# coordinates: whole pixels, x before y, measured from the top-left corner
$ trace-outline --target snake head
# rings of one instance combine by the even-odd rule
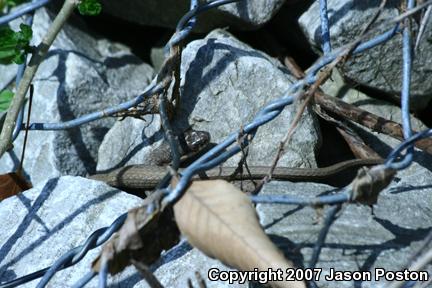
[[[210,136],[209,132],[205,131],[193,130],[192,129],[187,131],[184,134],[184,139],[188,148],[191,152],[195,152],[199,151],[210,143]]]

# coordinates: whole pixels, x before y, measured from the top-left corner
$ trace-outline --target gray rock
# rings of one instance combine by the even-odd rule
[[[354,57],[345,64],[343,74],[364,85],[384,91],[400,98],[402,73],[402,47],[401,36],[399,32],[394,38],[380,46]],[[360,32],[375,12],[381,1],[380,0],[366,1],[340,0],[329,0],[328,5],[331,28],[331,41],[334,48],[354,41]],[[429,21],[423,39],[415,56],[413,64],[411,99],[412,109],[421,109],[425,107],[432,97],[432,82],[428,80],[431,76],[432,66],[432,43],[426,39],[432,38],[432,21]],[[321,38],[319,8],[318,1],[314,1],[311,7],[300,17],[299,22],[307,37],[313,45],[318,46],[322,44]],[[378,22],[391,19],[398,15],[399,1],[389,1]],[[417,29],[414,20],[412,25]]]
[[[161,127],[159,115],[146,115],[143,120],[131,118],[127,118],[122,121],[117,121],[111,129],[109,130],[100,146],[99,151],[97,167],[97,171],[103,171],[123,167],[121,166],[136,164],[157,165],[161,165],[169,163],[171,158],[168,146],[165,144],[164,137]],[[162,149],[164,153],[157,153]]]
[[[181,123],[185,126],[191,125],[194,129],[209,131],[212,137],[212,142],[219,143],[242,126],[250,122],[261,109],[272,100],[281,98],[295,80],[280,63],[261,52],[255,50],[234,38],[228,33],[222,30],[214,30],[203,40],[191,42],[182,54],[182,68],[185,74],[183,78],[183,102],[181,115],[188,115],[187,123]],[[277,150],[278,144],[285,135],[297,109],[296,105],[287,106],[277,118],[261,127],[258,131],[250,147],[248,161],[252,165],[266,165],[270,164]],[[319,128],[315,126],[315,119],[312,114],[306,111],[285,154],[281,158],[279,163],[283,166],[310,167],[316,166],[314,152],[319,146]],[[226,162],[230,165],[235,165],[240,157],[234,157]]]
[[[66,25],[56,39],[45,60],[41,65],[33,81],[34,87],[34,97],[31,118],[31,122],[40,122],[47,123],[68,121],[89,113],[101,110],[131,99],[143,91],[152,79],[153,69],[148,65],[143,63],[131,53],[127,47],[103,39],[99,40],[70,25]],[[89,173],[94,173],[96,167],[97,151],[104,135],[115,122],[111,117],[65,131],[30,131],[28,140],[24,165],[25,172],[34,184],[59,175],[85,175]],[[42,8],[35,14],[33,29],[34,33],[33,42],[38,43],[47,30],[52,20],[52,15]],[[24,133],[22,133],[14,144],[16,148],[4,156],[0,161],[0,172],[12,171],[17,167],[18,159],[20,155]]]
[[[252,120],[259,111],[272,100],[279,98],[287,91],[293,81],[293,77],[276,61],[263,53],[253,49],[222,30],[215,30],[204,39],[191,42],[184,50],[182,56],[182,100],[178,118],[173,121],[177,131],[183,131],[189,127],[210,132],[212,143],[219,143],[232,133]],[[155,148],[162,145],[152,139],[163,140],[155,125],[159,126],[159,120],[155,117],[154,123],[148,124],[134,120],[118,122],[104,140],[99,153],[98,170],[103,170],[115,167],[121,164],[145,163],[154,164],[154,160],[149,158]],[[249,165],[270,165],[275,156],[279,142],[285,135],[297,109],[292,105],[284,110],[276,119],[260,128],[250,147],[248,161]],[[291,143],[279,162],[281,166],[306,167],[315,167],[315,150],[319,147],[320,134],[312,115],[306,110]],[[226,165],[236,165],[240,158],[239,154],[226,162]],[[141,130],[147,125],[151,125],[149,132]],[[128,136],[125,131],[132,131],[138,129]],[[149,149],[143,148],[150,144],[154,147]],[[136,150],[143,149],[142,153]]]
[[[422,245],[425,238],[429,233],[432,222],[432,214],[429,208],[432,203],[432,174],[428,169],[418,168],[415,172],[405,171],[398,174],[402,181],[397,178],[380,195],[377,204],[373,207],[374,215],[369,207],[355,204],[344,206],[340,215],[330,228],[316,267],[323,269],[318,282],[318,287],[354,287],[353,282],[345,281],[325,281],[324,277],[329,274],[331,268],[337,271],[375,271],[375,268],[383,268],[389,271],[401,271],[415,251]],[[273,235],[276,243],[297,265],[303,267],[308,265],[312,254],[312,248],[316,241],[323,222],[323,217],[321,211],[308,207],[297,207],[281,205],[258,204],[257,209],[261,222],[268,234]],[[307,183],[272,182],[264,186],[262,195],[289,195],[307,197],[314,197],[323,193],[334,190],[334,188],[323,184]],[[363,282],[361,287],[384,287],[385,280],[378,283],[374,282]],[[430,274],[432,269],[428,267]]]
[[[187,283],[188,279],[192,279],[193,287],[199,287],[196,279],[195,272],[199,273],[206,283],[206,287],[224,287],[245,288],[249,286],[246,284],[240,284],[235,282],[231,284],[221,281],[210,281],[208,278],[208,270],[215,267],[221,271],[234,271],[234,270],[222,264],[217,260],[208,257],[195,248],[193,248],[186,242],[182,242],[163,255],[158,263],[156,263],[150,267],[154,272],[154,274],[165,287],[187,287]]]
[[[51,265],[61,256],[73,248],[82,245],[88,236],[97,229],[108,226],[119,216],[132,208],[139,206],[142,200],[136,197],[117,190],[102,183],[78,177],[65,176],[60,178],[51,179],[23,193],[0,202],[0,215],[3,219],[0,236],[0,279],[4,282],[20,277]],[[70,287],[81,278],[89,272],[91,263],[99,253],[100,249],[94,249],[88,253],[86,257],[75,265],[56,274],[49,283],[47,287]],[[110,277],[109,281],[115,285],[126,284],[134,279],[141,279],[132,268],[117,276]],[[40,279],[25,284],[20,287],[35,287]],[[89,287],[97,287],[97,277],[91,281]]]
[[[318,287],[335,287],[335,282],[324,281],[324,276],[329,274],[330,268],[340,271],[375,271],[375,268],[383,268],[389,271],[399,271],[406,265],[411,256],[422,244],[429,232],[432,224],[430,207],[432,203],[432,156],[417,149],[416,160],[408,169],[398,172],[392,183],[379,195],[378,202],[373,207],[374,215],[369,207],[355,204],[344,206],[342,213],[332,226],[328,235],[317,266],[323,269]],[[306,266],[310,262],[313,247],[322,226],[322,212],[309,207],[299,208],[290,206],[259,204],[257,208],[262,223],[267,233],[276,235],[276,241],[298,265]],[[334,73],[322,88],[328,94],[339,97],[343,100],[382,117],[395,121],[400,122],[400,108],[384,101],[373,99],[346,85],[339,73]],[[293,195],[305,197],[314,197],[328,191],[333,191],[333,187],[321,184],[307,183],[273,182],[264,186],[262,195]],[[355,129],[368,145],[384,157],[401,142],[386,135],[373,132],[356,124]],[[385,282],[363,282],[361,287],[385,287]],[[420,131],[427,128],[419,120],[412,117],[413,127]],[[353,287],[353,282],[337,282],[337,287]],[[427,271],[432,272],[432,268],[428,267]],[[298,253],[289,252],[298,249]]]
[[[142,203],[141,199],[108,186],[103,183],[79,177],[64,176],[41,183],[34,188],[23,193],[0,202],[0,216],[3,220],[3,224],[0,229],[0,283],[4,283],[52,265],[52,263],[71,249],[82,245],[90,234],[100,228],[109,226],[116,218],[130,209],[137,207]],[[209,287],[248,287],[244,285],[229,285],[222,282],[211,282],[207,280],[208,269],[215,267],[223,271],[232,270],[215,260],[209,258],[197,250],[190,247],[187,243],[183,243],[162,254],[160,259],[149,268],[165,287],[187,287],[187,279],[192,279],[196,284],[195,271],[199,272]],[[55,274],[46,287],[70,287],[90,271],[91,264],[100,252],[100,248],[96,248],[88,253],[85,258],[71,267]],[[130,266],[116,276],[109,276],[108,283],[111,287],[150,287],[133,267]],[[21,286],[34,288],[41,279],[37,279]],[[98,287],[98,281],[96,276],[86,287]]]
[[[203,14],[198,19],[196,31],[203,32],[207,32],[216,27],[224,27],[229,25],[241,30],[255,28],[262,25],[271,19],[283,4],[285,0],[250,0],[224,5],[218,8],[209,10]],[[190,0],[164,0],[154,1],[150,0],[120,1],[112,1],[102,0],[103,11],[109,14],[138,24],[174,28],[183,15],[187,13],[189,8]],[[208,0],[198,2],[201,3],[211,2]]]
[[[0,92],[6,89],[9,89],[9,85],[12,84],[15,78],[17,71],[18,65],[14,64],[9,64],[11,65],[0,65]]]
[[[154,46],[156,47],[152,47],[150,54],[151,62],[153,68],[157,71],[159,71],[165,59],[165,54],[164,47]]]

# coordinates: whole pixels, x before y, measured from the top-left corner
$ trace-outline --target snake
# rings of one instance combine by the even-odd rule
[[[135,189],[150,190],[155,188],[168,172],[167,168],[163,166],[138,164],[121,167],[107,173],[95,174],[87,178],[104,182],[113,187],[124,189]],[[319,168],[306,168],[276,167],[272,173],[271,178],[277,180],[300,181],[317,181],[322,180],[348,169],[364,166],[368,166],[382,164],[384,160],[378,159],[354,159],[341,162],[330,166]],[[200,179],[219,179],[232,181],[237,180],[256,180],[261,179],[269,174],[270,167],[266,166],[248,166],[248,174],[242,173],[238,173],[238,167],[230,167],[221,166],[208,170],[193,177],[193,180]],[[180,145],[179,149],[183,155],[181,160],[184,161],[194,156],[210,143],[210,133],[203,131],[189,129],[184,132],[176,136],[179,141]],[[159,152],[167,155],[168,144],[164,143],[166,147]],[[184,169],[180,168],[177,172],[181,174]]]
[[[140,189],[147,190],[154,189],[167,173],[167,168],[162,166],[153,166],[138,164],[140,165],[131,165],[119,168],[108,173],[96,174],[89,177],[90,179],[102,181],[113,187],[124,189]],[[382,159],[374,159],[357,159],[347,160],[330,166],[319,168],[303,168],[281,167],[276,167],[273,172],[271,178],[275,180],[296,181],[317,181],[322,180],[339,173],[347,169],[365,166],[377,165],[383,163]],[[206,179],[239,180],[256,180],[264,178],[270,172],[270,167],[266,166],[248,166],[250,174],[240,173],[234,174],[238,167],[227,167],[221,166],[205,171],[205,175],[197,175],[192,178],[194,180],[203,178]],[[181,167],[178,171],[181,174],[183,170]]]

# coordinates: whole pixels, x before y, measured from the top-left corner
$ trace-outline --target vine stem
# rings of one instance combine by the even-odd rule
[[[25,96],[34,77],[39,66],[47,54],[49,48],[74,9],[80,1],[78,0],[65,0],[61,9],[41,42],[37,47],[24,73],[7,113],[3,127],[0,136],[0,159],[7,150],[8,150],[12,141],[12,135],[20,109],[24,103]]]

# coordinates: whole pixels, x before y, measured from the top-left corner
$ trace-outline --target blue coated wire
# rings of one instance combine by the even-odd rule
[[[194,17],[199,13],[201,13],[210,9],[218,7],[224,5],[236,2],[245,1],[247,0],[216,0],[209,3],[202,5],[197,6],[196,8],[190,11],[181,18],[177,25],[176,30],[176,31],[180,31],[184,30],[184,28],[190,20],[190,19]]]
[[[199,172],[217,165],[240,151],[240,147],[235,147],[230,150],[223,153],[216,159],[221,162],[209,164],[204,169],[203,166],[204,162],[208,162],[215,155],[221,153],[221,151],[236,141],[238,132],[232,134],[223,142],[209,151],[204,155],[184,170],[181,178],[176,187],[174,187],[170,194],[163,199],[163,202],[173,204],[181,197],[188,184],[194,175]],[[282,111],[283,107],[292,103],[294,97],[289,96],[274,101],[259,112],[254,120],[250,124],[245,127],[244,131],[247,133],[254,131],[260,126],[275,118]],[[333,61],[337,56],[337,52],[341,53],[344,49],[338,49],[326,55],[324,55],[315,65],[314,64],[305,78],[308,84],[316,78],[315,73],[324,66]],[[372,47],[371,44],[378,45],[388,40],[395,34],[399,27],[394,27],[394,28],[371,40],[359,45],[354,51],[355,54],[360,53]],[[293,87],[298,88],[295,84]]]
[[[165,46],[164,51],[166,55],[168,55],[171,47],[176,45],[182,41],[187,38],[192,31],[195,26],[197,21],[196,17],[192,17],[185,26],[183,30],[176,31],[176,32],[173,36],[168,42]],[[190,3],[190,7],[189,11],[191,11],[197,8],[198,6],[198,0],[191,0]]]
[[[209,151],[185,169],[179,183],[171,190],[166,190],[170,193],[163,199],[165,204],[172,204],[179,198],[189,182],[192,176],[198,172],[214,167],[240,151],[240,147],[236,145],[228,150],[228,148],[236,142],[238,135],[242,132],[254,135],[259,127],[270,121],[279,115],[285,106],[292,104],[295,98],[299,96],[305,84],[310,84],[314,81],[317,71],[335,59],[343,50],[336,49],[323,56],[309,71],[305,79],[297,82],[291,86],[290,90],[281,98],[273,101],[260,111],[251,123],[245,126],[244,130],[233,133],[221,143]],[[86,254],[88,250],[107,241],[112,234],[117,231],[124,222],[127,214],[123,215],[115,220],[110,227],[97,230],[89,237],[84,245],[73,249],[61,257],[48,269],[44,270],[45,274],[38,286],[43,288],[51,277],[58,271],[76,263]],[[107,109],[101,112],[96,112],[65,123],[33,123],[29,129],[57,130],[74,127],[129,108],[140,103],[148,96],[158,92],[163,88],[158,84],[153,84],[144,93],[132,100],[123,103],[113,108]],[[348,193],[340,193],[311,200],[298,198],[289,199],[284,196],[278,199],[276,195],[272,195],[271,199],[260,196],[252,196],[253,201],[263,203],[267,201],[300,205],[307,205],[313,201],[323,201],[327,203],[341,203],[349,200]],[[432,128],[410,137],[395,149],[386,160],[386,164],[390,165],[400,154],[405,149],[410,149],[415,141],[423,138],[432,136]],[[235,0],[217,0],[205,5],[196,7],[181,19],[178,26],[180,31],[199,13],[219,5],[236,2]],[[359,45],[353,53],[357,54],[376,46],[388,40],[398,32],[399,28],[397,26],[392,29],[373,39]],[[28,282],[30,278],[26,276],[19,278],[27,280],[14,281],[21,284]],[[0,288],[11,287],[10,283],[0,284]],[[90,274],[83,280],[89,280],[95,276]],[[30,275],[35,276],[39,271]]]
[[[253,203],[270,204],[296,205],[307,206],[324,205],[344,203],[348,202],[350,199],[350,195],[346,193],[338,193],[333,195],[321,196],[314,198],[304,198],[296,196],[282,195],[256,195],[249,197]]]
[[[346,202],[350,200],[350,195],[344,187],[343,193],[339,193],[331,195],[320,196],[316,198],[300,198],[295,196],[283,195],[255,195],[250,197],[251,201],[255,203],[281,204],[290,205],[314,205],[335,204],[342,203]],[[410,148],[414,146],[415,142],[427,138],[432,137],[432,129],[428,129],[421,132],[419,132],[402,142],[395,148],[392,151],[387,157],[385,164],[386,166],[390,167],[393,162],[399,157],[403,151]]]
[[[63,269],[68,267],[76,263],[82,259],[86,254],[90,250],[95,248],[99,246],[105,242],[122,226],[125,221],[127,217],[127,213],[124,213],[115,220],[109,227],[101,228],[91,234],[83,245],[72,249],[55,261],[53,265],[47,269],[41,270],[32,274],[35,274],[33,279],[22,279],[26,282],[20,282],[15,279],[14,281],[19,284],[12,286],[7,283],[0,285],[0,288],[14,287],[43,276],[39,283],[38,282],[37,288],[41,288],[46,286],[46,285],[56,272]]]
[[[107,287],[108,269],[108,262],[106,261],[102,261],[102,264],[100,268],[98,277],[99,281],[98,288],[105,288]]]
[[[428,130],[423,131],[416,134],[407,139],[398,145],[387,157],[385,164],[388,167],[393,167],[394,163],[392,162],[395,162],[397,158],[402,156],[401,153],[405,150],[407,150],[414,146],[414,143],[419,140],[430,137],[432,137],[432,129],[428,129]],[[398,166],[394,166],[397,167],[393,169],[400,170],[405,168],[407,167]]]
[[[30,123],[28,130],[61,130],[73,128],[82,125],[114,114],[128,109],[137,105],[141,103],[148,97],[157,93],[159,93],[164,89],[160,82],[158,85],[151,84],[144,93],[131,100],[122,103],[113,107],[107,108],[101,111],[91,113],[75,119],[69,121],[57,123]]]
[[[403,57],[402,78],[401,101],[402,121],[403,133],[405,140],[412,136],[412,131],[410,117],[410,93],[411,83],[412,61],[412,44],[411,25],[407,24],[410,19],[405,19],[405,24],[403,29],[402,42],[403,43],[402,50]],[[391,164],[390,168],[398,170],[403,169],[409,166],[413,159],[414,147],[410,147],[406,152],[406,154],[400,162],[395,162]],[[407,8],[410,9],[414,8],[415,4],[414,0],[407,0]]]
[[[242,131],[234,132],[224,141],[210,150],[183,171],[182,176],[176,186],[162,201],[166,204],[174,204],[181,196],[193,176],[197,173],[204,170],[210,169],[239,152],[241,150],[239,146],[236,146],[228,151],[222,152],[224,150],[234,143],[235,143],[238,137],[237,137],[241,132],[248,133],[255,133],[257,128],[273,119],[281,113],[284,107],[293,103],[295,97],[291,96],[288,96],[274,101],[259,112],[250,124],[246,125]]]
[[[37,0],[39,1],[34,1],[30,3],[24,4],[19,6],[12,12],[6,15],[0,17],[0,26],[6,24],[15,19],[33,11],[44,6],[48,4],[51,0]]]
[[[204,12],[210,9],[236,2],[245,1],[247,0],[217,0],[206,4],[198,5],[198,0],[191,0],[190,11],[181,18],[176,28],[176,32],[170,40],[166,45],[164,49],[165,54],[169,53],[171,47],[176,45],[188,37],[196,23],[196,15],[200,13]]]
[[[138,96],[133,100],[127,101],[113,107],[105,109],[106,110],[91,113],[69,121],[57,123],[30,123],[28,130],[61,130],[73,128],[114,114],[128,109],[135,106],[144,101],[146,97],[160,92],[164,87],[152,84],[144,93]],[[301,80],[294,85],[300,86],[307,82],[307,84],[313,84],[316,80],[316,72],[326,65],[332,62],[339,54],[344,49],[337,49],[322,57],[309,69],[310,71],[306,76],[305,80]],[[366,42],[361,44],[354,50],[353,54],[358,54],[370,49],[387,41],[397,33],[399,27],[394,27],[394,28]]]
[[[319,2],[320,6],[320,11],[321,29],[322,47],[325,55],[331,51],[330,32],[329,22],[327,6],[327,0],[320,0]]]
[[[344,51],[346,47],[341,47],[331,51],[331,52],[323,56],[317,61],[308,69],[308,73],[306,77],[307,83],[311,84],[315,82],[314,78],[317,72],[322,68],[333,61],[337,57]],[[367,50],[368,50],[381,44],[386,42],[394,36],[396,35],[399,30],[399,26],[398,24],[391,29],[368,41],[361,43],[357,47],[353,52],[354,55],[362,53]]]
[[[72,286],[72,288],[81,288],[83,287],[91,281],[97,274],[95,271],[91,271],[88,273]]]

